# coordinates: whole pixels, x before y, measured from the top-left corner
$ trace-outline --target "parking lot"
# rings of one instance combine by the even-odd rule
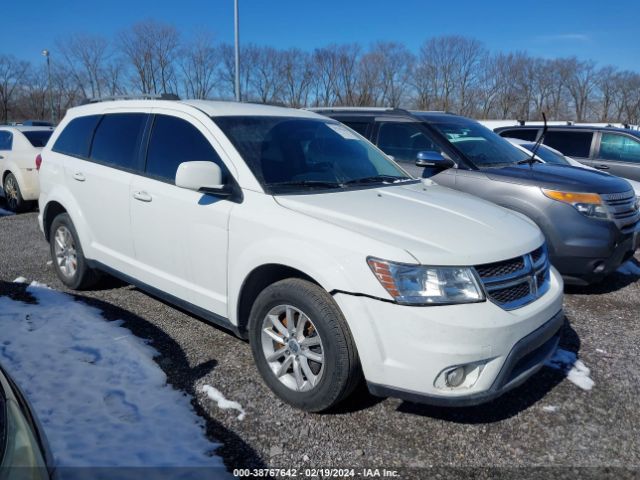
[[[232,335],[155,299],[133,287],[114,280],[105,280],[98,289],[75,297],[101,309],[106,320],[122,319],[138,337],[150,339],[161,355],[156,359],[172,385],[194,396],[198,413],[206,419],[208,435],[224,444],[219,451],[229,469],[269,467],[295,468],[314,467],[401,469],[411,476],[411,469],[452,466],[459,467],[617,467],[616,478],[637,476],[640,463],[640,289],[639,260],[636,256],[634,267],[613,275],[598,287],[566,289],[565,308],[567,323],[563,332],[562,348],[575,352],[590,370],[595,386],[588,392],[577,387],[560,372],[546,367],[521,387],[490,404],[462,409],[446,409],[413,404],[394,399],[377,399],[362,391],[335,413],[318,415],[300,412],[281,402],[262,382],[254,365],[248,344]],[[11,282],[21,276],[66,291],[51,267],[48,247],[37,226],[37,212],[11,216],[0,216],[0,294],[19,298],[24,285]],[[216,386],[228,399],[241,402],[247,416],[239,421],[235,410],[221,410],[200,391],[204,384]]]

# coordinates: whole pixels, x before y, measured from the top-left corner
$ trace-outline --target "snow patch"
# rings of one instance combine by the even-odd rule
[[[219,408],[224,409],[233,409],[239,411],[240,413],[237,417],[238,420],[243,420],[246,414],[240,403],[226,399],[222,393],[214,387],[207,385],[202,386],[202,390],[208,397],[210,399],[216,402]]]
[[[168,467],[211,468],[211,478],[228,477],[221,459],[212,453],[218,445],[205,438],[203,421],[193,410],[190,397],[167,384],[166,376],[153,359],[158,353],[129,330],[122,327],[122,321],[105,321],[100,311],[66,294],[47,288],[33,281],[27,289],[35,298],[38,304],[28,304],[0,296],[0,361],[20,386],[31,403],[48,438],[57,467]]]
[[[25,277],[21,276],[20,276],[13,280],[13,283],[28,283],[28,281]]]
[[[559,409],[558,408],[557,406],[550,405],[548,406],[543,406],[542,409],[543,411],[548,412],[555,412]]]
[[[573,352],[558,348],[553,355],[545,364],[545,365],[555,369],[560,370],[566,375],[569,380],[580,388],[588,391],[592,389],[595,383],[590,377],[590,370],[581,360],[577,359],[577,355]]]
[[[624,275],[633,276],[640,276],[640,267],[633,258],[632,258],[620,266],[616,271]]]

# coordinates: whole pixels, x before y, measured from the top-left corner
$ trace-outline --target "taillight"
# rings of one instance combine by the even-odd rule
[[[36,157],[35,162],[36,170],[38,170],[39,172],[42,162],[42,158],[40,154],[39,153]]]

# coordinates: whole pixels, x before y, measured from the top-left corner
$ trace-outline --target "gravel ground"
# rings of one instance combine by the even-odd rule
[[[591,467],[575,469],[555,468],[553,475],[559,478],[579,476],[630,478],[640,477],[640,276],[614,274],[597,288],[567,289],[565,306],[568,323],[564,330],[562,347],[575,352],[590,369],[595,385],[591,391],[581,390],[556,371],[546,367],[523,386],[487,405],[461,409],[443,409],[414,404],[394,399],[378,399],[360,391],[351,402],[332,414],[308,414],[292,409],[275,397],[262,382],[254,365],[248,343],[116,280],[107,280],[96,290],[75,296],[102,309],[106,319],[121,319],[138,336],[151,339],[161,355],[157,360],[173,385],[194,395],[197,412],[206,419],[208,435],[224,444],[219,451],[229,468],[315,468],[320,467],[398,469],[401,478],[422,478],[434,476],[489,477],[506,472],[521,477],[526,473],[550,474],[548,467]],[[20,275],[65,291],[50,265],[48,247],[37,227],[36,212],[0,218],[0,295],[18,295],[22,286],[10,282]],[[228,399],[239,401],[248,414],[241,422],[234,410],[221,410],[200,391],[204,383],[217,387]],[[531,470],[534,465],[544,469]]]

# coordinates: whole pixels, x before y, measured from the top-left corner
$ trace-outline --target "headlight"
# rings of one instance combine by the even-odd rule
[[[480,302],[485,299],[484,294],[472,269],[465,267],[434,267],[395,263],[370,257],[366,260],[374,274],[387,291],[397,303],[416,305],[430,305]]]
[[[588,217],[602,219],[607,219],[609,218],[607,210],[601,199],[600,195],[593,193],[587,193],[567,192],[545,189],[543,187],[542,191],[544,195],[551,199],[572,205],[577,210],[584,215]]]

